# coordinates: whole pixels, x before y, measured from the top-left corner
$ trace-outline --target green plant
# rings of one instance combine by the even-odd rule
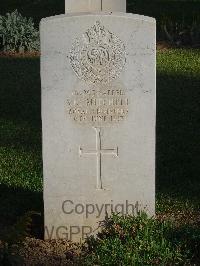
[[[29,51],[38,51],[39,49],[39,34],[38,30],[34,27],[34,24],[32,18],[27,19],[29,18],[23,17],[16,9],[15,11],[11,13],[7,13],[6,16],[0,16],[0,49],[4,51],[22,52]]]
[[[200,32],[199,23],[197,20],[193,20],[191,24],[188,24],[183,18],[182,21],[175,21],[169,18],[163,18],[161,26],[162,31],[164,39],[166,39],[174,45],[179,46],[183,46],[187,45],[194,46],[200,46]]]
[[[181,242],[174,234],[172,225],[168,222],[161,222],[155,219],[148,219],[146,214],[142,214],[137,217],[127,216],[119,216],[114,214],[112,217],[106,220],[103,226],[102,232],[98,234],[96,238],[92,237],[87,240],[87,244],[85,248],[85,264],[88,265],[152,265],[177,265],[187,261],[186,255],[181,252],[183,247]]]
[[[128,10],[129,12],[148,16],[156,18],[157,30],[157,40],[162,41],[170,41],[173,45],[180,46],[187,46],[189,45],[194,46],[198,46],[200,43],[200,30],[199,32],[200,24],[200,1],[198,0],[142,0],[128,0],[127,3]]]
[[[14,265],[14,266],[18,265],[22,265],[22,258],[15,253],[15,247],[16,249],[18,245],[21,245],[25,238],[30,235],[30,231],[32,223],[32,216],[39,215],[41,215],[38,213],[33,211],[29,211],[21,217],[18,220],[10,229],[0,242],[0,265],[6,265],[10,266]]]

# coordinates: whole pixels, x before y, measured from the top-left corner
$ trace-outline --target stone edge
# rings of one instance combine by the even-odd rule
[[[52,16],[45,18],[41,19],[40,24],[40,26],[45,23],[54,20],[56,20],[74,17],[91,16],[105,16],[122,17],[129,18],[137,20],[143,20],[143,21],[151,23],[156,24],[156,19],[152,17],[137,14],[118,12],[91,12],[93,13],[87,12],[83,12],[79,13],[71,13],[59,15]]]

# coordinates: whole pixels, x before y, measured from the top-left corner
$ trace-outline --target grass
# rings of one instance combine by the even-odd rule
[[[199,195],[200,189],[200,165],[199,161],[200,147],[199,143],[200,129],[199,109],[200,97],[200,50],[174,50],[158,51],[157,60],[157,185],[157,214],[160,221],[170,219],[176,228],[176,233],[181,235],[188,239],[185,252],[189,251],[191,262],[193,254],[197,254],[194,238],[199,237],[200,217],[200,199]],[[29,211],[36,211],[43,212],[42,190],[41,122],[39,58],[12,58],[0,57],[0,64],[1,81],[0,88],[1,101],[0,106],[0,203],[0,234],[4,234],[7,228],[15,222],[18,217]],[[105,248],[111,247],[115,248],[111,242],[115,240],[110,239],[110,243],[98,247],[96,255],[87,259],[92,260]],[[122,253],[125,247],[121,246]],[[108,251],[108,257],[112,255]],[[170,252],[174,252],[173,247]],[[98,239],[96,245],[99,245]]]
[[[200,54],[199,50],[173,50],[163,53],[158,53],[158,63],[157,70],[158,74],[157,83],[157,168],[157,192],[163,196],[172,198],[178,202],[191,203],[193,207],[199,208],[200,175],[200,167],[198,158],[200,153],[199,137],[200,129],[199,111],[200,91]],[[170,205],[174,205],[171,201]]]
[[[0,68],[1,78],[0,93],[1,97],[0,110],[0,199],[1,203],[0,208],[1,217],[0,218],[0,231],[7,225],[11,224],[16,221],[16,217],[21,215],[30,209],[42,210],[42,167],[41,144],[40,96],[39,58],[29,59],[0,58]]]

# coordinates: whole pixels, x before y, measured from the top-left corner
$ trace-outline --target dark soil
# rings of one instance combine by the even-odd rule
[[[13,253],[20,257],[24,260],[20,266],[54,266],[75,265],[80,265],[80,260],[81,248],[78,244],[74,244],[66,240],[47,240],[45,241],[37,239],[31,238],[26,238],[22,246],[17,246],[13,247]]]

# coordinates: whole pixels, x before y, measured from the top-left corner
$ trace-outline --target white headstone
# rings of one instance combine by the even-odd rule
[[[41,65],[42,99],[43,143],[44,188],[45,222],[45,238],[67,238],[74,241],[78,241],[97,229],[100,221],[113,211],[119,213],[136,215],[139,210],[144,210],[150,215],[154,215],[155,207],[155,127],[156,115],[155,34],[155,19],[137,15],[118,13],[97,13],[93,14],[74,14],[64,15],[43,19],[41,23]]]
[[[65,0],[65,11],[66,13],[73,12],[96,12],[101,11],[110,12],[126,12],[126,0]]]

